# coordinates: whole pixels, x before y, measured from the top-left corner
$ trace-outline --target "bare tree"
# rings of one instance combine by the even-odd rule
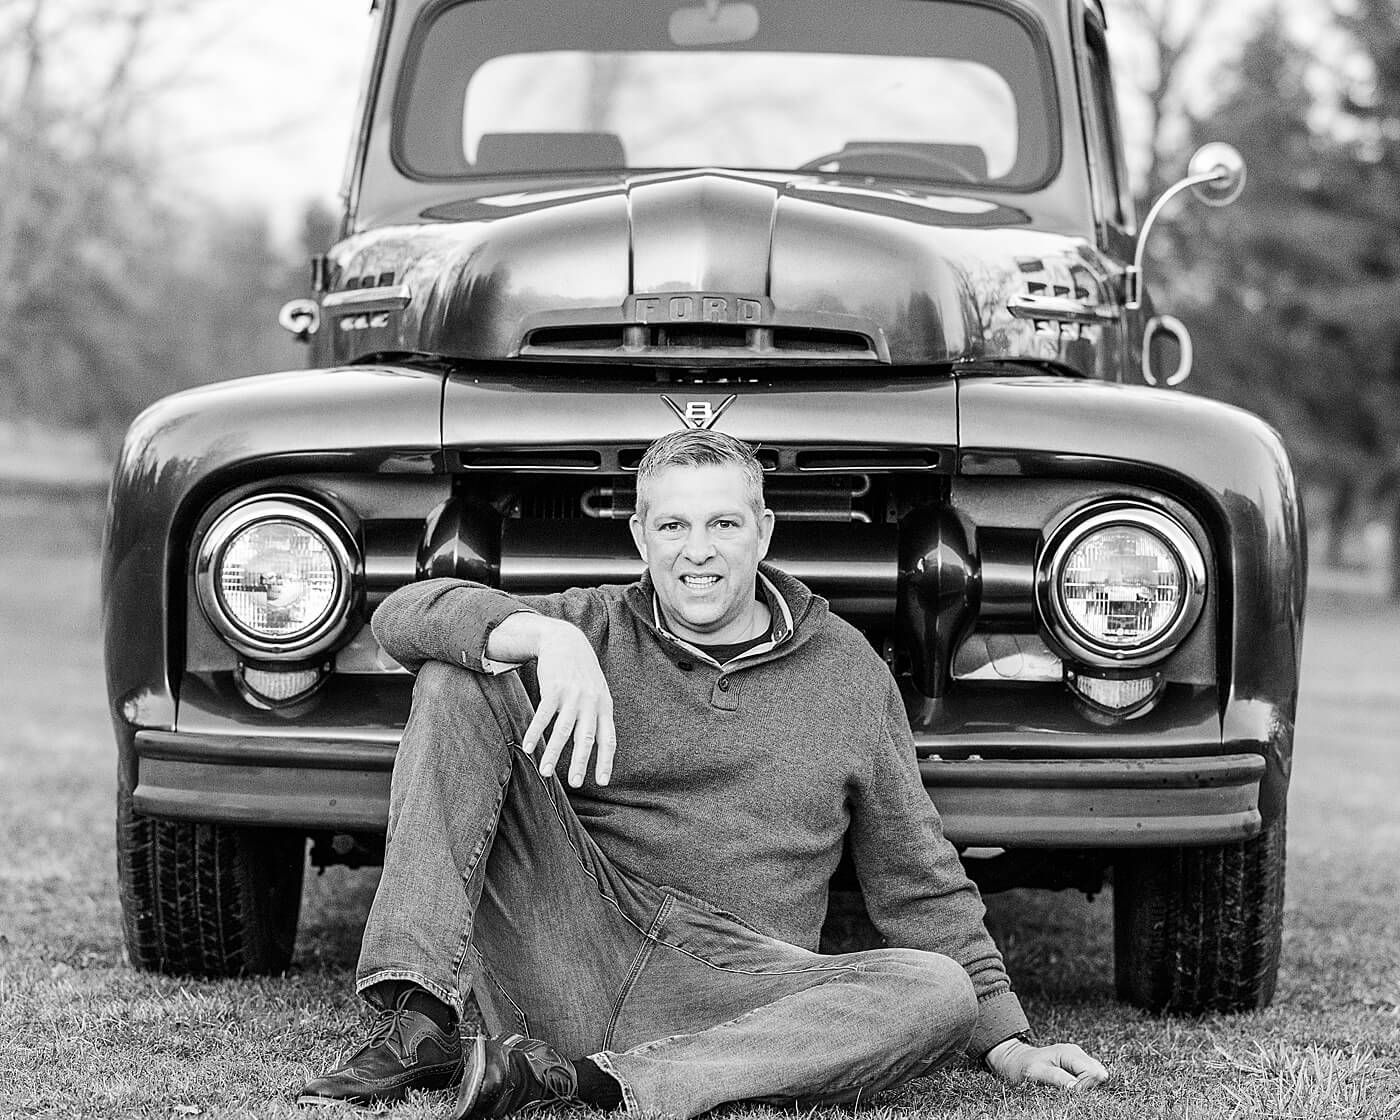
[[[121,274],[132,235],[149,216],[151,180],[138,129],[142,112],[168,88],[168,80],[147,67],[154,34],[187,14],[187,0],[126,0],[110,4],[89,0],[13,0],[0,20],[0,267],[0,390],[20,413],[40,412],[55,390],[51,370],[38,368],[36,358],[54,338],[39,334],[63,324],[65,317],[44,314],[64,295],[78,308],[121,287],[102,283],[102,272]],[[73,347],[79,352],[92,348],[81,323],[74,323]]]
[[[1118,67],[1121,76],[1126,69],[1137,76],[1137,92],[1145,104],[1146,126],[1142,145],[1149,158],[1141,186],[1140,206],[1158,195],[1169,184],[1171,169],[1181,164],[1181,146],[1188,141],[1195,118],[1189,95],[1192,83],[1200,78],[1202,47],[1214,43],[1219,14],[1226,6],[1207,0],[1107,0],[1115,41],[1133,45],[1144,57],[1146,66]]]

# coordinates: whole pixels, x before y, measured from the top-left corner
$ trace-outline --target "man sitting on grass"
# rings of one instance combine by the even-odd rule
[[[897,683],[865,639],[800,583],[762,561],[775,523],[763,502],[761,467],[748,446],[716,432],[684,430],[655,441],[640,464],[632,532],[648,572],[635,584],[518,598],[461,580],[425,580],[390,595],[373,618],[383,648],[419,676],[394,770],[385,865],[364,936],[356,986],[381,1012],[362,1050],[303,1089],[300,1102],[377,1101],[460,1082],[455,1116],[493,1118],[550,1100],[689,1117],[738,1099],[812,1105],[858,1102],[968,1053],[1012,1083],[1029,1080],[1082,1089],[1105,1081],[1105,1067],[1072,1044],[1037,1046],[983,920],[983,907],[922,785]],[[845,847],[850,851],[871,916],[890,948],[832,956],[816,953],[830,878]],[[455,1020],[469,985],[493,1036],[460,1045]],[[568,788],[555,776],[568,746]]]

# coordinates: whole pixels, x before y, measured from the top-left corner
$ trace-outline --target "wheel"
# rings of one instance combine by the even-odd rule
[[[1116,986],[1120,999],[1151,1011],[1191,1014],[1248,1011],[1266,1007],[1273,997],[1280,958],[1285,869],[1285,823],[1280,817],[1252,839],[1227,845],[1146,851],[1117,860],[1114,870],[1115,959]]]
[[[117,837],[119,884],[125,937],[131,962],[140,969],[205,977],[283,972],[289,964],[294,947],[305,859],[305,836],[278,830],[249,829],[151,818],[133,810],[128,790],[118,794]]]

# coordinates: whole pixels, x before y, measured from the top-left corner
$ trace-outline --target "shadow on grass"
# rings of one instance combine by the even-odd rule
[[[1081,893],[1018,889],[985,896],[988,928],[1001,950],[1019,995],[1028,1003],[1111,1003],[1114,999],[1112,909],[1111,895],[1107,890],[1089,901]]]
[[[302,916],[298,931],[297,949],[293,967],[344,973],[347,985],[353,985],[353,973],[359,952],[361,937],[380,874],[378,867],[355,869],[332,867],[319,871],[308,867],[302,899]]]

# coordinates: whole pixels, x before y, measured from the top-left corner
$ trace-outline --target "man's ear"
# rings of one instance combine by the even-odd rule
[[[629,527],[637,550],[644,563],[648,563],[647,551],[642,523],[635,513],[629,520]]]
[[[767,556],[775,524],[775,515],[771,509],[765,508],[759,518],[758,526],[759,532],[759,544],[758,557],[761,561]]]

